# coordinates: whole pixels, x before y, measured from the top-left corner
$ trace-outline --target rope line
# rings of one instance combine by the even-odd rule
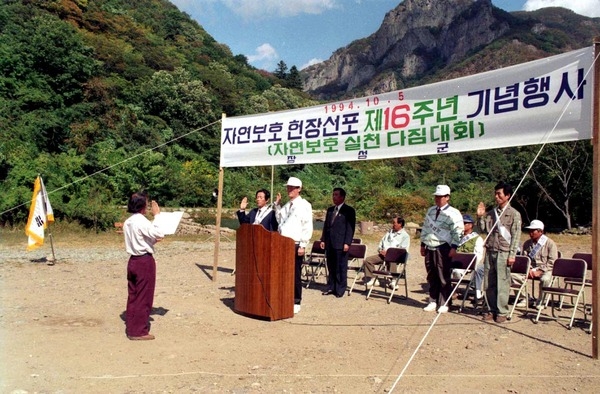
[[[214,125],[222,121],[222,119],[218,120],[148,149],[127,158],[119,162],[92,173],[47,193],[49,195],[86,180],[138,157],[179,140],[192,134]],[[525,179],[539,158],[548,141],[555,131],[570,105],[576,98],[572,96],[569,101],[566,102],[562,111],[551,130],[542,137],[541,146],[521,178],[517,186],[515,187],[507,205],[511,203],[515,195],[522,185]],[[436,324],[442,314],[436,312],[436,315],[419,343],[391,387],[389,393],[394,391],[418,352]],[[156,376],[178,376],[192,374],[207,374],[225,376],[239,376],[236,374],[226,374],[197,371],[171,374],[162,374],[152,375],[146,374],[118,376],[94,376],[82,377],[88,379],[117,379]],[[496,377],[517,376],[514,375],[426,375],[419,374],[406,376],[420,377],[443,376],[462,377],[466,376],[471,377]],[[583,83],[592,70],[600,55],[600,53],[595,56],[590,68],[586,72],[582,81],[578,86],[579,90]],[[29,201],[0,212],[0,216],[30,203]],[[446,306],[464,278],[464,275],[452,290],[450,297],[449,296],[444,305]],[[366,376],[364,375],[280,375],[284,376],[340,376],[344,377],[351,376]],[[499,223],[496,221],[485,238],[484,243],[488,239],[490,234]],[[581,378],[579,376],[564,375],[565,378],[576,377]],[[474,258],[469,265],[470,267],[475,259]],[[599,376],[592,375],[591,378],[595,378]],[[263,376],[259,374],[253,374],[256,376]],[[547,376],[543,375],[542,378]]]
[[[46,193],[49,195],[59,191],[73,185],[81,182],[120,165],[131,160],[169,144],[206,128],[214,125],[222,121],[221,119],[218,120],[177,137],[151,148],[149,148],[139,153],[129,157],[119,162],[92,173],[63,186]],[[28,201],[7,210],[0,212],[0,215],[7,213],[26,205],[31,202]]]
[[[571,103],[575,100],[575,96],[572,96],[565,104],[562,111],[551,130],[545,134],[541,141],[542,145],[526,170],[516,188],[514,188],[513,193],[509,199],[506,206],[510,205],[512,200],[521,186],[534,165],[537,161],[543,150],[547,144],[549,139],[555,131]],[[433,321],[409,359],[390,389],[389,393],[393,392],[404,375],[414,358],[440,317],[441,313],[436,313],[436,316]],[[586,72],[582,80],[577,87],[579,91],[587,77],[593,70],[595,64],[600,56],[600,53],[596,54],[590,67]],[[465,276],[463,276],[452,290],[450,295],[444,304],[446,307]],[[485,238],[483,243],[485,244],[490,235],[498,224],[500,215],[494,224]],[[469,265],[470,267],[475,259],[473,259]]]

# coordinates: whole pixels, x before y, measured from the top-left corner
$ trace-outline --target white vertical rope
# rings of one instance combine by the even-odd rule
[[[565,103],[564,107],[553,127],[542,139],[540,148],[528,167],[517,186],[515,187],[507,205],[510,204],[513,198],[523,183],[526,177],[541,154],[547,144],[549,139],[555,131],[567,110],[570,104],[574,101],[575,97],[571,97],[571,99]],[[417,353],[442,314],[436,312],[436,316],[404,367],[397,377],[389,391],[389,394],[393,392],[404,375]],[[581,88],[583,83],[587,77],[594,68],[594,66],[600,54],[595,54],[595,57],[590,68],[586,72],[582,81],[578,86],[578,90]],[[448,302],[456,291],[463,278],[462,278],[452,290],[451,294],[443,306],[447,306]],[[496,221],[489,233],[496,227],[498,221]],[[488,240],[489,232],[484,241],[484,242]]]

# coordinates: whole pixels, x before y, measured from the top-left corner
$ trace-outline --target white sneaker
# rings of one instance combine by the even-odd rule
[[[448,306],[440,306],[438,310],[438,313],[447,313],[449,309]]]
[[[301,309],[301,305],[299,304],[294,304],[294,314],[295,314],[299,313]]]
[[[435,311],[437,308],[437,303],[435,302],[430,302],[427,306],[423,308],[424,311],[431,312]]]
[[[519,301],[516,305],[516,307],[524,307],[528,306],[527,301],[524,297],[523,299],[519,300]]]
[[[392,280],[391,283],[388,284],[388,287],[391,289],[398,290],[399,288],[398,284],[397,286],[397,282],[396,280]]]
[[[368,287],[372,287],[375,283],[375,278],[371,278],[371,279],[366,282],[365,281],[365,286]]]

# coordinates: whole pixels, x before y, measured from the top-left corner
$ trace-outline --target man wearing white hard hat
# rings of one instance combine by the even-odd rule
[[[529,226],[524,227],[529,231],[530,239],[524,242],[522,250],[524,255],[528,255],[531,261],[531,266],[528,278],[535,278],[540,280],[540,288],[551,285],[552,279],[552,271],[554,262],[558,257],[558,249],[556,243],[544,234],[544,223],[539,220],[532,220]],[[513,282],[521,284],[523,281],[523,277],[515,274],[512,278]],[[540,306],[543,296],[541,291],[536,305]]]
[[[421,234],[421,256],[425,256],[425,264],[427,272],[427,279],[429,286],[429,303],[423,310],[430,312],[437,311],[441,313],[448,312],[449,297],[452,290],[451,281],[452,259],[460,242],[464,229],[462,215],[457,209],[449,205],[450,195],[450,188],[446,185],[438,185],[434,193],[435,205],[429,208],[426,214]]]
[[[302,181],[296,177],[290,177],[285,185],[288,193],[289,201],[283,206],[281,206],[281,193],[278,193],[275,203],[276,217],[279,224],[278,230],[281,235],[291,238],[295,241],[295,270],[294,293],[294,313],[298,313],[301,308],[302,291],[301,274],[302,265],[305,254],[305,250],[311,239],[313,231],[313,224],[312,205],[300,196],[302,188]]]

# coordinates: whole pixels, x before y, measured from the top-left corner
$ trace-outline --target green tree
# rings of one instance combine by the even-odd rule
[[[586,141],[579,141],[575,142],[547,144],[538,160],[532,168],[529,175],[539,189],[545,200],[562,215],[567,229],[572,229],[573,201],[577,199],[580,204],[585,201],[589,202],[589,197],[591,190],[588,176],[591,167],[592,155],[591,145]]]
[[[287,78],[287,74],[288,68],[286,63],[282,60],[280,61],[279,61],[275,70],[273,74],[278,78],[281,80],[285,80]]]
[[[290,68],[289,76],[288,74],[287,79],[287,86],[292,89],[302,90],[303,88],[303,82],[299,71],[295,65]]]

